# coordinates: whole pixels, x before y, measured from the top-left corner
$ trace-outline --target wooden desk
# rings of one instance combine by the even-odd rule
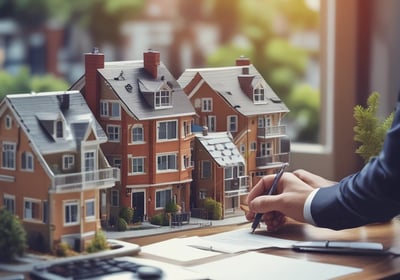
[[[392,247],[400,248],[400,219],[395,219],[389,223],[376,224],[353,229],[339,231],[317,228],[312,226],[290,221],[278,232],[270,235],[276,237],[294,240],[315,240],[362,241],[379,242],[383,244],[385,248]],[[392,276],[390,279],[398,279],[393,276],[400,275],[400,257],[371,255],[370,256],[362,255],[324,254],[326,253],[300,253],[285,249],[265,249],[260,251],[262,252],[275,255],[326,263],[352,266],[362,268],[362,272],[345,277],[339,279],[380,279]],[[192,236],[197,235],[201,236],[218,233],[223,231],[237,229],[243,227],[250,227],[250,223],[245,225],[224,227],[201,228],[201,229],[171,233],[166,235],[152,236],[131,239],[131,241],[143,246],[155,242],[182,236]]]

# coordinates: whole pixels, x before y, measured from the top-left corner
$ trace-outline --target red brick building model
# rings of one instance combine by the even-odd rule
[[[0,206],[5,208],[20,218],[27,233],[29,248],[46,251],[52,250],[57,243],[64,242],[78,250],[82,249],[85,241],[91,239],[101,227],[100,219],[106,212],[106,200],[102,195],[106,189],[113,187],[119,179],[119,169],[110,167],[99,146],[107,141],[107,137],[90,110],[81,94],[76,91],[33,94],[25,94],[7,95],[0,104],[0,144],[1,148],[0,185]]]
[[[233,142],[245,159],[246,173],[250,179],[249,185],[254,185],[263,175],[271,173],[284,162],[289,162],[289,143],[285,128],[281,123],[282,118],[290,111],[273,91],[267,83],[247,58],[239,58],[236,62],[236,66],[215,68],[187,69],[177,80],[189,98],[197,113],[195,123],[201,126],[206,126],[209,132],[230,132],[233,137]],[[202,186],[196,186],[197,192]]]
[[[73,85],[72,89],[81,90],[89,106],[108,136],[108,143],[102,146],[107,157],[111,164],[121,169],[121,181],[119,185],[109,191],[109,195],[111,203],[110,214],[112,219],[116,217],[120,208],[124,206],[135,208],[135,215],[134,219],[139,221],[163,212],[165,206],[171,199],[181,206],[183,211],[189,211],[190,187],[192,179],[192,170],[191,149],[194,136],[191,130],[195,111],[182,89],[160,60],[160,53],[155,51],[144,52],[144,59],[139,61],[104,62],[104,55],[94,48],[92,53],[85,54],[85,75]]]

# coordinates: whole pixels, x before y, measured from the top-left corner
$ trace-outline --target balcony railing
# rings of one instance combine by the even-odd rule
[[[225,195],[237,195],[244,194],[248,193],[249,187],[249,180],[248,176],[240,176],[240,177],[232,179],[225,180]]]
[[[289,153],[281,153],[279,154],[272,155],[270,156],[266,156],[256,157],[256,166],[259,167],[263,166],[274,165],[278,163],[288,163],[289,161]]]
[[[257,130],[257,135],[258,137],[267,138],[273,137],[282,136],[286,135],[286,126],[281,125],[279,126],[271,126],[259,128]]]
[[[65,174],[59,174],[54,176],[52,182],[51,188],[56,192],[66,192],[79,191],[91,189],[99,189],[108,188],[114,186],[116,181],[120,181],[120,172],[118,168],[108,168],[99,170],[84,172]]]

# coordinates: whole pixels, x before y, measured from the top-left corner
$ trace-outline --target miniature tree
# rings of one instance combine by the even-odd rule
[[[27,247],[26,238],[26,233],[19,219],[14,215],[10,212],[4,208],[0,207],[0,262],[4,261],[7,262],[13,261],[17,256],[21,256],[25,251]]]
[[[393,120],[394,114],[391,114],[381,122],[377,116],[377,112],[379,104],[379,98],[380,96],[378,92],[374,92],[368,97],[367,104],[367,108],[357,104],[354,108],[354,117],[356,121],[356,125],[354,128],[355,135],[354,140],[361,143],[359,147],[356,149],[356,153],[362,157],[366,163],[381,151],[386,133],[388,129],[391,125]]]

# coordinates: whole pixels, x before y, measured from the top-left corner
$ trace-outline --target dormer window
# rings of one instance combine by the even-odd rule
[[[253,94],[253,102],[257,104],[258,103],[265,103],[265,90],[263,86],[260,85],[255,88],[254,87]]]
[[[57,120],[55,124],[56,126],[56,130],[55,128],[56,134],[56,138],[63,138],[64,136],[64,128],[63,121],[61,120]]]
[[[168,107],[170,107],[172,102],[171,97],[171,91],[168,89],[163,88],[165,89],[160,89],[160,91],[155,92],[155,108],[158,109]]]

